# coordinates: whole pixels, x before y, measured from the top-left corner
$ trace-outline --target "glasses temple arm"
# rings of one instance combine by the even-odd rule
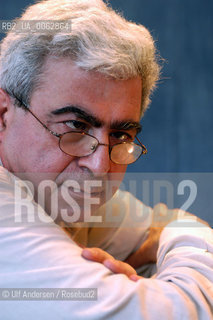
[[[141,146],[143,151],[142,150],[142,154],[147,154],[147,149],[141,142],[138,138],[137,136],[136,138],[137,140]]]
[[[52,134],[57,137],[60,138],[61,136],[61,134],[56,133],[48,128],[30,109],[30,106],[28,105],[24,102],[18,98],[14,95],[13,95],[15,99],[19,102],[22,107],[24,107],[25,110],[29,111],[34,118],[47,130]]]

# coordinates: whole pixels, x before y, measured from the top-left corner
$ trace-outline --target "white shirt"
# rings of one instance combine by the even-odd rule
[[[22,223],[19,227],[14,221],[14,217],[20,214],[15,206],[13,185],[14,177],[3,168],[0,168],[0,274],[1,288],[97,288],[98,294],[97,301],[13,301],[0,301],[0,319],[6,320],[21,319],[49,319],[53,320],[80,319],[164,319],[211,320],[213,315],[213,234],[211,229],[197,222],[193,222],[193,227],[180,227],[180,222],[174,222],[166,227],[162,233],[159,246],[157,262],[157,273],[153,278],[140,280],[136,282],[129,280],[125,275],[113,274],[101,264],[85,260],[81,256],[81,249],[55,222],[43,223],[39,219],[31,223]],[[33,206],[37,211],[40,217],[47,217],[46,213],[39,206],[32,202],[28,193],[24,204]],[[23,220],[27,213],[23,210],[22,214]],[[136,235],[135,245],[138,239]]]

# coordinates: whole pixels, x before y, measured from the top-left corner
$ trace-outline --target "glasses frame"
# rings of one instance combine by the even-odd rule
[[[96,140],[98,143],[92,152],[90,154],[80,157],[84,157],[88,156],[93,153],[97,150],[98,146],[108,146],[109,148],[109,153],[110,159],[113,163],[118,164],[122,164],[117,162],[116,162],[111,159],[111,152],[114,146],[124,144],[131,144],[140,146],[142,149],[140,156],[134,161],[129,164],[136,162],[139,158],[140,158],[142,154],[147,154],[147,149],[141,142],[136,135],[136,137],[135,137],[139,143],[140,144],[137,144],[133,142],[124,142],[118,143],[113,145],[100,143],[98,139],[92,135],[83,131],[76,131],[78,130],[72,131],[73,130],[60,134],[55,132],[50,129],[31,111],[30,106],[25,103],[25,102],[18,98],[13,94],[13,96],[20,104],[20,105],[25,108],[23,109],[29,111],[34,118],[50,133],[56,137],[59,138],[59,147],[62,152],[70,156],[76,156],[65,152],[61,147],[60,145],[61,139],[65,134],[70,133],[80,133],[80,134],[89,136]]]

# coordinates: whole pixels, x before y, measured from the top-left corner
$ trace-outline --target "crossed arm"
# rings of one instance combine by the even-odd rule
[[[46,318],[57,319],[84,319],[86,314],[87,319],[119,319],[123,318],[140,319],[196,319],[203,320],[212,319],[213,309],[213,290],[212,286],[213,278],[213,253],[212,230],[202,224],[196,223],[192,227],[184,228],[177,224],[170,225],[162,230],[157,256],[157,275],[151,279],[140,279],[137,283],[120,274],[113,274],[99,263],[92,262],[82,258],[81,253],[86,251],[77,246],[55,223],[43,223],[23,224],[19,227],[14,227],[14,195],[9,185],[4,178],[3,185],[1,212],[1,262],[1,288],[98,288],[98,299],[94,301],[29,301],[18,301],[14,310],[15,301],[3,301],[0,313],[2,319],[17,319],[17,317],[24,319],[42,319]],[[122,263],[118,263],[101,251],[96,251],[99,261],[107,264],[106,260],[110,259],[112,268],[117,272],[126,272],[132,280],[137,280],[135,271]],[[150,261],[150,245],[148,236],[135,254],[136,260],[142,256],[142,263]],[[46,216],[42,208],[38,207],[39,217]],[[132,261],[128,255],[122,260]],[[27,213],[23,211],[23,220]],[[154,241],[150,231],[150,239]],[[114,244],[115,238],[110,244]]]
[[[130,280],[137,281],[144,277],[137,275],[136,269],[144,265],[151,263],[157,263],[157,252],[158,250],[160,237],[162,232],[169,222],[176,220],[180,214],[182,219],[190,219],[195,220],[209,227],[208,223],[191,214],[187,212],[184,212],[178,209],[173,210],[169,210],[170,213],[167,218],[160,221],[159,216],[165,216],[165,211],[169,211],[166,206],[160,203],[153,211],[152,223],[150,226],[148,236],[140,248],[133,253],[129,255],[125,261],[118,260],[108,253],[100,248],[95,247],[91,248],[83,248],[82,255],[84,258],[95,262],[101,263],[110,270],[114,273],[121,273],[126,275]],[[155,218],[158,214],[158,219]]]

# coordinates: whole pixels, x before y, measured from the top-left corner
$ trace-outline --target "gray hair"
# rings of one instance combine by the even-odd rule
[[[149,105],[150,99],[150,95],[154,88],[159,77],[159,66],[154,42],[149,32],[144,26],[133,23],[126,20],[119,14],[112,10],[109,5],[105,4],[102,0],[44,0],[29,7],[17,21],[24,20],[66,20],[71,22],[72,30],[68,33],[35,33],[31,34],[27,33],[17,33],[10,31],[1,43],[0,70],[0,87],[12,95],[15,95],[27,103],[30,103],[30,99],[33,91],[41,86],[42,68],[47,57],[51,56],[60,57],[68,57],[79,67],[88,71],[92,70],[116,79],[124,80],[140,76],[142,80],[143,89],[142,94],[141,116]]]

